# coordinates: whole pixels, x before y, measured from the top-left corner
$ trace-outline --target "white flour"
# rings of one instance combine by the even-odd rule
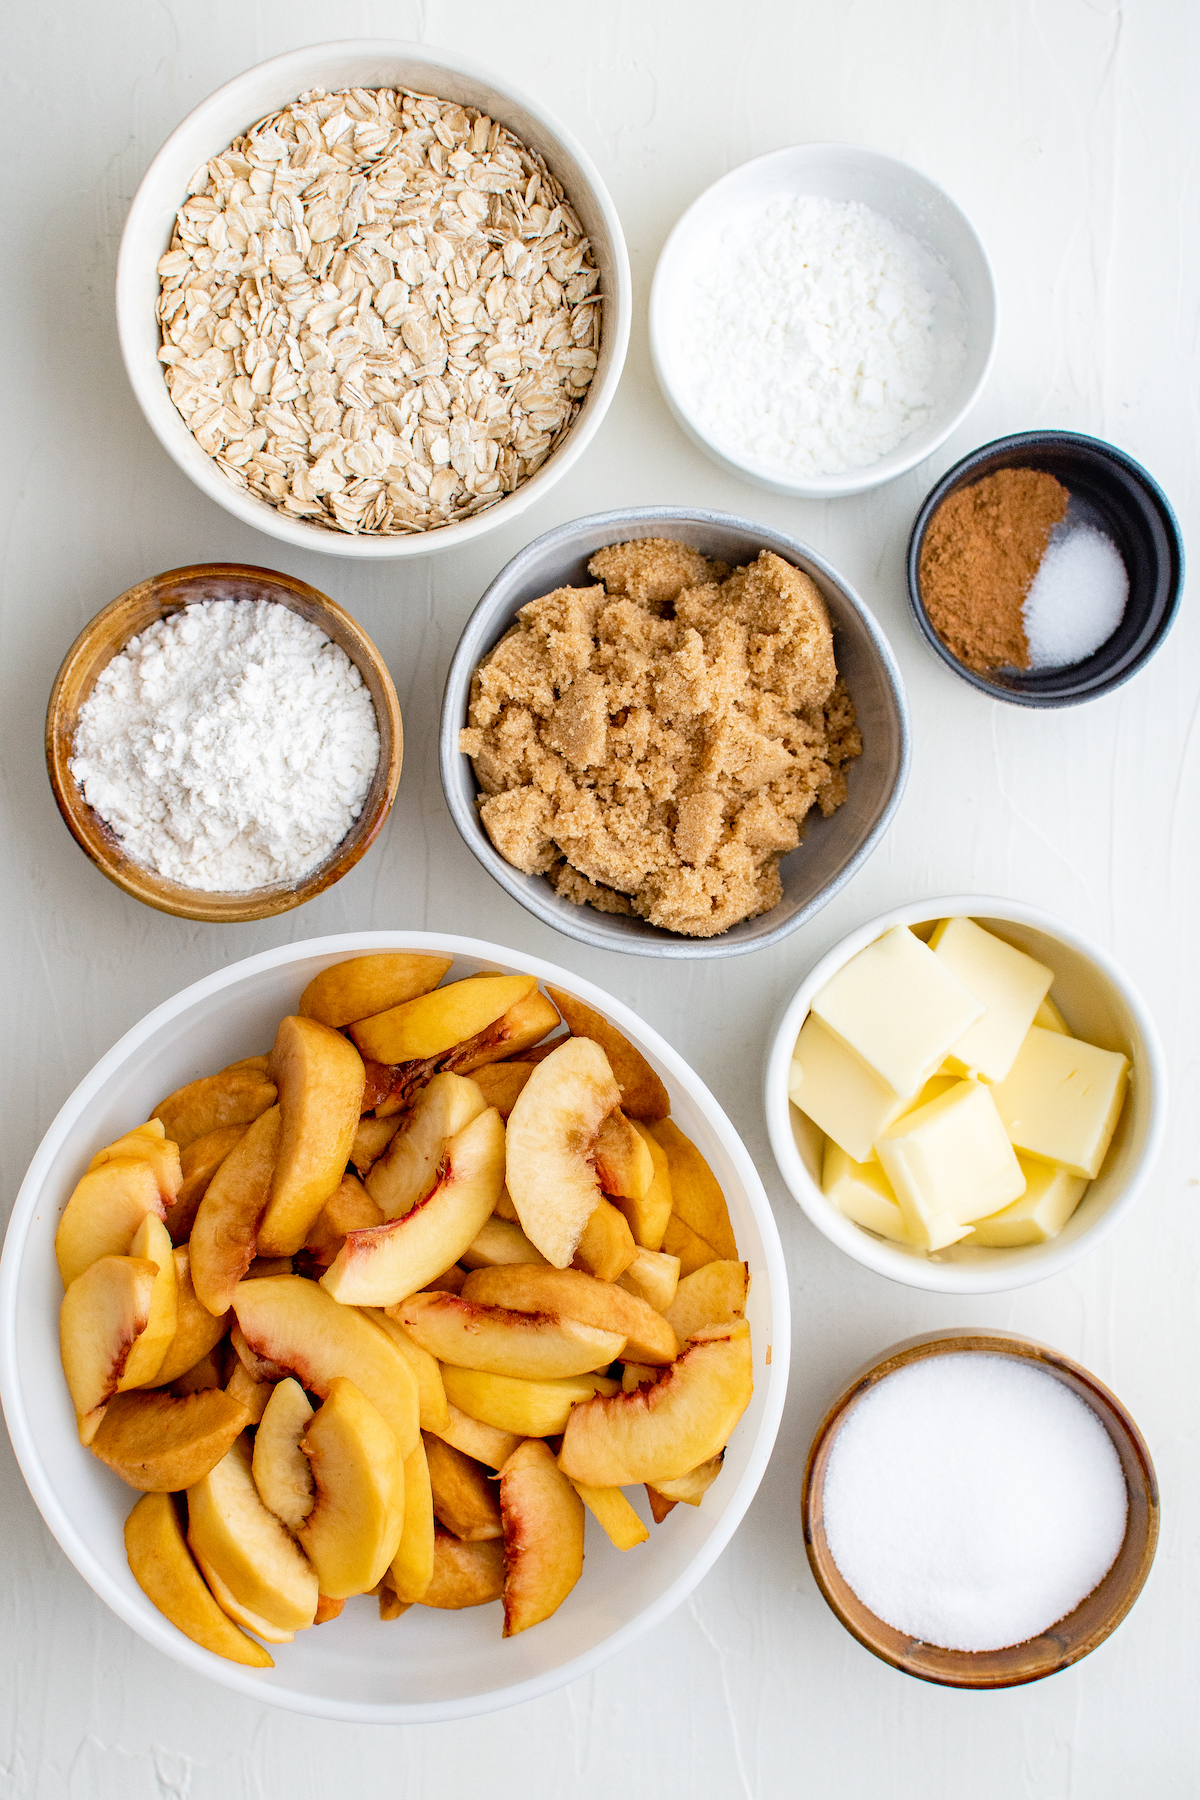
[[[932,417],[956,380],[965,358],[965,311],[960,292],[944,264],[906,233],[863,204],[796,194],[779,198],[722,234],[709,266],[694,284],[691,313],[683,322],[685,360],[691,371],[693,408],[708,434],[738,457],[793,477],[841,473],[870,466]]]
[[[266,601],[204,601],[153,624],[107,665],[80,713],[70,768],[89,805],[113,828],[131,859],[169,879],[203,891],[242,892],[275,882],[297,880],[327,857],[359,816],[379,758],[379,732],[373,703],[356,666],[318,627],[282,604]]]

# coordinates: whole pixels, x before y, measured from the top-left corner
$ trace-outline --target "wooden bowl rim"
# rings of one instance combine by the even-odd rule
[[[858,1369],[827,1410],[811,1442],[804,1473],[801,1498],[803,1537],[811,1571],[823,1598],[843,1626],[867,1650],[901,1672],[937,1685],[976,1689],[1013,1687],[1046,1678],[1082,1659],[1110,1635],[1131,1609],[1148,1577],[1157,1545],[1160,1515],[1158,1484],[1148,1447],[1127,1409],[1097,1377],[1065,1354],[1030,1337],[998,1328],[927,1332],[902,1340]],[[1037,1364],[1091,1404],[1120,1456],[1130,1504],[1125,1537],[1112,1567],[1078,1607],[1035,1637],[997,1651],[974,1652],[950,1650],[909,1637],[883,1622],[857,1596],[836,1568],[824,1534],[822,1499],[828,1457],[838,1431],[863,1395],[897,1369],[932,1356],[959,1353],[1005,1354]],[[1145,1511],[1141,1545],[1106,1618],[1093,1625],[1075,1642],[1068,1641],[1071,1621],[1098,1596],[1129,1556],[1131,1534]],[[1007,1666],[1023,1650],[1027,1667]],[[1136,1489],[1130,1477],[1130,1463],[1140,1479]],[[1033,1646],[1047,1646],[1040,1659],[1033,1654]],[[1112,1422],[1119,1426],[1124,1442],[1119,1441]]]
[[[381,653],[353,616],[328,595],[297,578],[263,566],[216,562],[181,566],[144,579],[108,603],[83,628],[63,659],[50,692],[45,725],[45,754],[50,783],[61,816],[81,849],[103,874],[131,897],[173,916],[218,923],[247,922],[292,910],[331,886],[361,859],[382,830],[398,790],[403,757],[402,719],[394,685]],[[259,596],[287,606],[318,624],[358,668],[373,701],[380,738],[380,756],[362,812],[324,861],[296,883],[280,882],[241,892],[204,891],[170,881],[130,860],[115,834],[87,804],[68,766],[79,711],[104,667],[156,617],[164,617],[194,601],[165,599],[169,592],[207,581],[245,581],[272,591]],[[158,609],[122,634],[96,670],[68,720],[65,694],[74,676],[91,660],[119,614],[149,607]]]

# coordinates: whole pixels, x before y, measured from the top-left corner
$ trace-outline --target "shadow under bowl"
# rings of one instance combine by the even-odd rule
[[[930,1333],[903,1341],[856,1375],[825,1416],[810,1447],[802,1491],[802,1522],[808,1562],[824,1599],[844,1627],[868,1650],[895,1669],[931,1683],[959,1688],[986,1689],[1017,1686],[1040,1680],[1078,1662],[1107,1638],[1129,1612],[1144,1585],[1154,1557],[1159,1529],[1159,1496],[1154,1468],[1146,1445],[1134,1421],[1118,1399],[1086,1369],[1055,1350],[1012,1332],[966,1330],[950,1334]],[[1034,1638],[997,1650],[976,1652],[947,1649],[916,1639],[884,1622],[861,1601],[835,1564],[824,1530],[824,1486],[831,1453],[839,1431],[863,1396],[894,1371],[930,1356],[963,1353],[999,1354],[1025,1360],[1064,1384],[1091,1408],[1107,1431],[1121,1464],[1127,1489],[1128,1511],[1125,1535],[1114,1563],[1096,1587],[1073,1610]]]
[[[250,921],[294,909],[333,885],[361,859],[383,827],[399,786],[403,748],[402,720],[394,685],[380,653],[350,615],[329,597],[295,578],[266,569],[234,563],[185,566],[144,580],[114,600],[90,621],[69,651],[54,682],[47,710],[45,748],[48,772],[56,803],[72,836],[99,870],[132,898],[175,916],[220,923]],[[320,628],[357,667],[373,702],[380,736],[379,762],[358,819],[325,859],[297,882],[283,881],[245,891],[209,892],[171,881],[133,861],[113,829],[89,806],[69,767],[80,712],[103,669],[132,639],[156,621],[203,600],[269,601],[285,605]]]
[[[502,887],[541,921],[595,948],[668,959],[728,957],[773,945],[812,918],[861,867],[881,839],[902,797],[910,759],[910,724],[901,674],[887,639],[861,598],[825,560],[802,542],[749,519],[703,510],[646,506],[591,515],[546,532],[514,557],[491,583],[465,627],[448,674],[441,715],[440,756],[443,789],[453,819],[468,848]],[[616,543],[652,537],[672,538],[738,567],[768,549],[811,576],[829,607],[837,666],[854,701],[864,752],[847,770],[848,798],[828,819],[810,813],[804,840],[778,865],[784,893],[777,906],[710,939],[686,938],[636,917],[604,914],[558,896],[544,876],[523,874],[496,851],[478,815],[476,778],[469,758],[458,749],[458,736],[467,719],[472,673],[513,623],[521,606],[562,586],[595,585],[586,565],[597,550]]]
[[[972,686],[991,697],[1030,707],[1064,707],[1099,697],[1116,689],[1141,669],[1162,644],[1174,621],[1183,586],[1184,550],[1178,523],[1166,496],[1145,469],[1125,453],[1101,440],[1070,432],[1036,431],[1016,434],[982,446],[952,468],[931,491],[915,520],[907,552],[907,585],[911,607],[923,637],[941,661]],[[941,639],[928,616],[921,593],[920,566],[924,543],[934,515],[948,498],[1000,470],[1017,468],[1049,472],[1066,487],[1082,520],[1105,532],[1115,542],[1129,577],[1129,597],[1121,622],[1108,640],[1081,662],[1061,668],[1024,671],[1003,668],[982,674],[962,664]]]

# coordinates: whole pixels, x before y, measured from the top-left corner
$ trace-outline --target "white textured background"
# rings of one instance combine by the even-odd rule
[[[934,477],[973,446],[1013,429],[1057,425],[1107,436],[1148,464],[1188,525],[1197,504],[1199,6],[1184,0],[615,0],[588,8],[565,0],[340,0],[60,0],[55,7],[4,7],[0,70],[5,167],[0,298],[6,386],[0,440],[3,875],[2,1188],[7,1208],[40,1135],[75,1082],[133,1021],[190,980],[271,944],[344,928],[428,926],[500,939],[573,967],[633,1004],[697,1066],[744,1134],[773,1196],[791,1272],[796,1331],[791,1392],[774,1462],[738,1537],[690,1603],[623,1661],[542,1702],[472,1723],[400,1730],[307,1723],[189,1679],[105,1611],[44,1530],[5,1442],[0,1453],[0,1800],[241,1800],[241,1796],[619,1796],[621,1800],[917,1800],[1192,1799],[1200,1791],[1197,1364],[1197,983],[1200,631],[1188,604],[1158,660],[1115,697],[1043,715],[982,700],[925,652],[907,615],[901,559],[912,517]],[[456,46],[529,90],[579,134],[611,188],[629,239],[639,305],[626,376],[596,445],[540,508],[471,549],[390,570],[294,552],[235,523],[191,488],[142,424],[119,362],[111,295],[120,230],[135,186],[165,135],[210,90],[258,60],[304,43],[361,34]],[[667,966],[591,952],[539,925],[491,884],[457,838],[439,794],[434,737],[443,676],[459,630],[487,581],[519,546],[554,523],[603,506],[659,502],[712,506],[762,518],[811,542],[858,586],[890,635],[907,680],[916,731],[913,773],[901,812],[874,860],[814,923],[777,950],[719,963]],[[846,930],[901,899],[972,888],[1023,897],[1064,914],[1110,947],[1146,993],[1168,1046],[1173,1086],[1171,1143],[1138,1214],[1070,1274],[1009,1297],[955,1303],[888,1284],[845,1260],[810,1228],[776,1176],[762,1121],[757,1072],[767,1023],[807,966]],[[842,1632],[809,1579],[796,1499],[807,1441],[826,1400],[855,1365],[903,1334],[964,1323],[1007,1325],[1047,1340],[1086,1363],[1128,1403],[1149,1441],[1162,1484],[1164,1533],[1147,1590],[1119,1633],[1078,1668],[1031,1689],[975,1695],[928,1688],[887,1670]],[[79,629],[108,600],[145,575],[194,560],[273,563],[329,591],[356,614],[388,657],[404,709],[407,754],[400,798],[383,841],[333,893],[282,920],[222,929],[168,919],[129,901],[86,863],[57,818],[42,762],[43,709],[56,666]],[[656,255],[676,216],[710,181],[748,157],[798,140],[859,140],[911,160],[950,187],[992,253],[1003,308],[999,358],[980,405],[938,458],[880,492],[827,504],[788,502],[721,476],[673,427],[651,377],[643,312]]]

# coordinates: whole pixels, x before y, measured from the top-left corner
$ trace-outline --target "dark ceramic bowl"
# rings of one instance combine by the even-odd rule
[[[1098,697],[1123,684],[1151,658],[1171,629],[1183,587],[1184,551],[1178,524],[1167,498],[1145,469],[1123,452],[1102,441],[1076,433],[1043,431],[1016,434],[984,445],[952,468],[930,492],[915,521],[907,552],[907,590],[919,628],[936,655],[961,678],[989,696],[1029,707],[1062,707]],[[1084,515],[1113,539],[1125,563],[1131,588],[1124,615],[1114,634],[1089,657],[1069,667],[1036,671],[997,670],[983,675],[963,665],[942,642],[926,614],[920,590],[919,567],[925,536],[935,512],[949,496],[1004,468],[1030,468],[1049,472],[1066,487]]]

